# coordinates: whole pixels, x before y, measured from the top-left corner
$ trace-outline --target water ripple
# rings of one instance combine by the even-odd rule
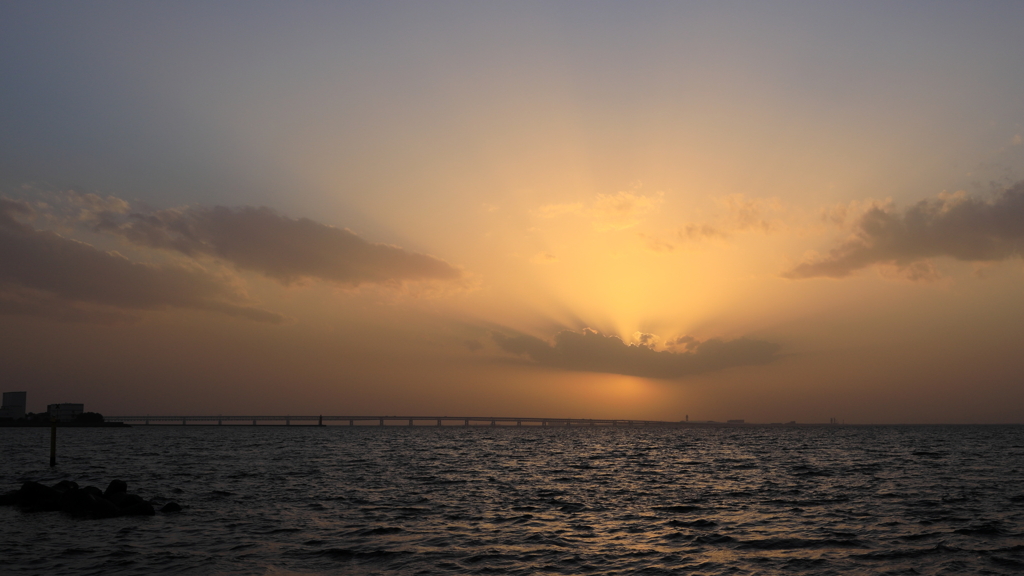
[[[1018,479],[1024,465],[1024,426],[747,427],[666,429],[419,428],[375,427],[137,427],[126,429],[62,429],[60,467],[47,467],[48,429],[2,429],[0,490],[16,489],[26,479],[52,484],[65,479],[101,487],[115,477],[127,481],[131,491],[162,504],[173,499],[184,506],[182,513],[83,521],[54,512],[26,513],[0,506],[0,551],[5,573],[155,574],[605,574],[866,573],[889,574],[950,573],[1020,574],[1024,566],[1024,497]]]

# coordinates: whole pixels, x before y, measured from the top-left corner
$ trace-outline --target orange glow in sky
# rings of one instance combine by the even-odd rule
[[[7,389],[29,391],[30,411],[52,402],[81,402],[106,413],[461,413],[529,416],[828,422],[1020,422],[1023,402],[1024,278],[1019,247],[1024,235],[1024,76],[1019,6],[960,7],[836,6],[794,11],[774,6],[626,5],[567,2],[551,5],[263,6],[68,6],[59,12],[27,5],[0,7],[0,69],[4,82],[0,180],[0,351]]]

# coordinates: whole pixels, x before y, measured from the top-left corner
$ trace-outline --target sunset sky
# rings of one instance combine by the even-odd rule
[[[1024,4],[1015,2],[587,2],[74,2],[7,2],[0,6],[0,364],[4,391],[26,390],[31,412],[53,402],[78,402],[105,414],[396,414],[826,422],[833,417],[849,423],[1024,422]]]

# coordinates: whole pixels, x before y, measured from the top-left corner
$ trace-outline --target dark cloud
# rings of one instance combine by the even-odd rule
[[[331,227],[306,218],[292,219],[265,208],[190,207],[185,209],[157,211],[149,214],[133,214],[127,217],[114,213],[105,213],[99,218],[98,229],[115,233],[138,245],[176,251],[191,256],[205,255],[223,259],[241,269],[256,271],[284,283],[290,283],[303,278],[316,278],[349,284],[380,283],[425,280],[453,280],[463,276],[459,269],[436,257],[407,251],[395,246],[368,242],[349,230]]]
[[[51,293],[9,283],[1,283],[0,288],[0,315],[40,317],[65,322],[80,322],[110,325],[132,323],[139,321],[138,314],[127,310],[63,299]]]
[[[695,345],[699,343],[699,342],[695,337],[687,335],[678,336],[678,337],[667,342],[666,345],[673,348],[676,347],[688,348]]]
[[[959,194],[920,202],[902,212],[879,206],[872,207],[857,222],[853,237],[831,250],[826,257],[802,263],[782,276],[795,279],[818,277],[842,278],[859,269],[876,264],[893,264],[906,271],[905,278],[924,279],[932,277],[921,262],[931,257],[949,257],[963,261],[998,261],[1020,256],[1024,243],[1024,182],[1020,182],[989,200]]]
[[[227,279],[216,276],[200,268],[171,265],[158,266],[133,262],[120,255],[101,251],[87,244],[66,238],[50,231],[37,230],[17,219],[33,216],[33,210],[27,204],[0,198],[0,313],[49,316],[69,320],[113,321],[125,317],[124,310],[148,310],[172,307],[207,310],[258,321],[279,322],[284,319],[280,315],[248,305],[247,298]]]
[[[615,336],[605,336],[592,329],[586,329],[581,333],[566,330],[557,334],[553,345],[541,339],[526,335],[508,336],[497,332],[491,336],[503,351],[526,356],[540,365],[570,370],[611,373],[654,378],[674,378],[720,370],[737,366],[768,364],[775,360],[780,348],[778,344],[744,338],[728,341],[713,339],[702,341],[687,341],[689,345],[686,352],[657,351],[645,345],[628,345]]]

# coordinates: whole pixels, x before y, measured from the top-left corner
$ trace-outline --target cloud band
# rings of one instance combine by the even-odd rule
[[[569,370],[598,372],[667,379],[716,371],[738,366],[769,364],[777,358],[780,348],[778,344],[745,338],[728,341],[717,339],[690,342],[685,352],[658,351],[643,345],[628,345],[616,336],[605,336],[592,329],[585,329],[581,332],[563,331],[556,335],[554,345],[529,335],[510,336],[495,332],[492,337],[497,345],[506,352],[525,356],[538,365]]]

